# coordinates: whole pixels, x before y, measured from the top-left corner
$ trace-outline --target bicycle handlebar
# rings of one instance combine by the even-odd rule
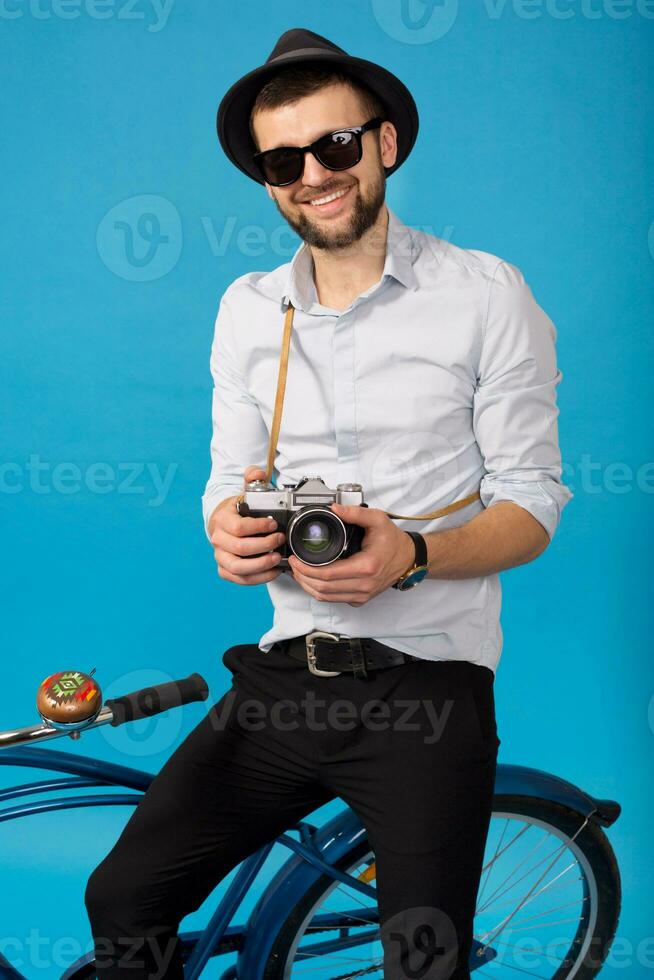
[[[152,716],[174,707],[193,702],[206,700],[208,696],[208,684],[199,673],[193,673],[186,678],[149,687],[106,701],[105,706],[111,710],[113,717],[109,723],[114,727],[125,723]]]

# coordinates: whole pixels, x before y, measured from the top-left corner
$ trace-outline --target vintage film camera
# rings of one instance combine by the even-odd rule
[[[348,505],[368,506],[364,501],[361,484],[349,483],[338,484],[336,490],[329,489],[319,476],[304,476],[297,484],[283,484],[281,489],[261,479],[246,483],[243,498],[237,502],[237,511],[241,516],[270,517],[277,521],[279,531],[285,534],[285,541],[276,550],[283,556],[276,568],[289,569],[288,556],[292,553],[304,563],[315,566],[326,565],[340,558],[349,557],[360,550],[365,528],[345,522],[328,507],[333,502]]]

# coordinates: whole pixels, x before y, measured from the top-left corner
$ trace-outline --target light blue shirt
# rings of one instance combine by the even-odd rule
[[[552,537],[571,493],[562,483],[555,390],[562,377],[555,360],[556,328],[535,300],[519,269],[494,255],[460,247],[405,225],[389,210],[387,250],[382,278],[341,312],[320,304],[315,289],[311,251],[302,243],[291,261],[268,273],[253,272],[236,279],[221,298],[210,361],[214,381],[210,476],[202,499],[205,531],[210,514],[223,499],[243,491],[243,471],[252,464],[265,468],[276,392],[285,307],[290,299],[295,308],[286,387],[274,472],[277,486],[318,474],[331,489],[345,482],[361,483],[368,506],[403,515],[426,514],[481,489],[481,500],[446,517],[429,521],[394,521],[400,528],[427,532],[459,526],[498,501],[513,501],[534,516]],[[274,609],[273,626],[259,639],[259,649],[267,652],[275,641],[319,629],[348,636],[373,637],[386,644],[422,658],[467,660],[496,670],[502,650],[499,575],[450,580],[428,578],[407,593],[389,588],[361,606],[315,600],[288,574],[266,584]]]

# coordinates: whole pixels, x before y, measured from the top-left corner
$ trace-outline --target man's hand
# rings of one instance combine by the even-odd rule
[[[415,546],[410,536],[395,525],[384,511],[358,505],[344,505],[333,503],[330,508],[346,522],[364,527],[365,533],[360,552],[344,559],[339,559],[325,566],[314,566],[303,563],[293,555],[289,557],[294,579],[311,595],[320,601],[345,602],[353,606],[360,606],[393,585],[415,560]]]
[[[265,517],[257,518],[240,516],[236,508],[237,494],[221,502],[210,516],[208,526],[220,577],[238,584],[254,585],[271,581],[278,577],[282,571],[276,567],[281,557],[278,552],[270,551],[280,546],[285,537],[283,533],[274,530],[277,526],[275,521]],[[244,472],[244,483],[257,479],[265,479],[265,470],[255,466],[249,466]],[[262,557],[249,557],[258,555]]]

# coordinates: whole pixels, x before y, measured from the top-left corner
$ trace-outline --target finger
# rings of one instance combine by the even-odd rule
[[[296,571],[295,576],[298,581],[305,581],[310,587],[323,594],[334,596],[341,595],[347,592],[354,598],[360,597],[366,590],[360,579],[348,579],[331,582],[324,581],[320,581],[306,577]]]
[[[236,496],[227,498],[214,508],[209,518],[208,525],[210,534],[212,534],[218,525],[218,521],[224,518],[225,513],[236,513]]]
[[[212,543],[217,547],[230,554],[242,557],[247,557],[266,553],[280,547],[286,538],[282,532],[275,532],[261,536],[239,537],[230,534],[217,527],[212,537]]]
[[[308,565],[300,561],[294,556],[290,556],[289,561],[294,570],[298,570],[302,574],[315,581],[324,582],[332,581],[337,582],[351,581],[362,578],[367,573],[367,565],[357,556],[347,559],[341,559],[336,562],[321,566]]]
[[[217,526],[235,537],[244,537],[272,531],[277,528],[277,522],[270,518],[266,517],[257,518],[248,516],[241,516],[236,510],[236,502],[234,502],[233,507],[225,507],[225,511],[222,515]]]
[[[274,569],[268,572],[254,575],[246,576],[233,575],[219,566],[218,570],[220,577],[227,581],[242,585],[255,585],[264,583],[275,580],[281,574],[283,570],[279,569]]]
[[[333,594],[329,594],[320,589],[316,589],[309,583],[300,581],[297,575],[294,577],[298,580],[305,591],[318,601],[325,602],[347,602],[352,605],[362,605],[366,600],[359,593],[355,595],[345,592],[341,592]]]
[[[347,591],[350,598],[359,600],[368,593],[362,584],[361,580],[346,580],[338,582],[330,583],[323,582],[308,578],[296,570],[294,572],[294,577],[303,588],[315,595],[328,596],[331,598],[342,597]]]
[[[224,568],[233,575],[247,576],[264,572],[276,567],[281,559],[279,552],[271,552],[258,557],[242,558],[218,548],[215,552],[216,561],[220,567]]]
[[[333,502],[330,506],[333,511],[345,521],[365,527],[371,527],[380,523],[380,519],[382,512],[377,508],[364,507],[360,505],[346,505]]]
[[[247,467],[244,473],[244,481],[245,483],[259,479],[264,479],[266,474],[265,470],[259,467],[254,465]]]

